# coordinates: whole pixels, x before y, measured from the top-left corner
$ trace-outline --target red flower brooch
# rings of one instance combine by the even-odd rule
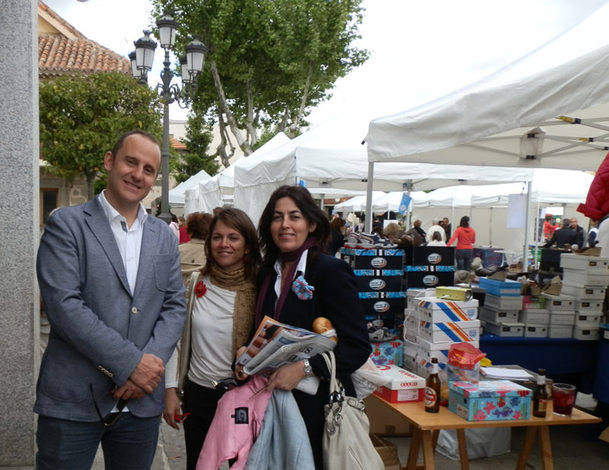
[[[195,286],[195,293],[197,298],[199,298],[206,294],[207,289],[206,286],[203,281],[199,281]]]

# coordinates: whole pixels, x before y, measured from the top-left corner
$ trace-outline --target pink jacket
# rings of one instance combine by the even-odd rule
[[[228,392],[219,400],[217,409],[197,462],[196,470],[216,470],[225,461],[237,457],[237,461],[231,466],[231,470],[240,470],[245,468],[249,452],[260,432],[265,412],[272,393],[265,391],[255,394],[266,385],[268,380],[261,376],[255,376],[251,381]]]

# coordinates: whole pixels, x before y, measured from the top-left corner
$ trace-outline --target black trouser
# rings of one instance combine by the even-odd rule
[[[218,402],[224,393],[224,391],[206,388],[192,382],[186,378],[184,386],[183,409],[184,413],[191,412],[184,422],[185,441],[187,457],[187,470],[195,470],[198,458],[208,431],[215,414]]]
[[[293,395],[298,406],[306,426],[310,441],[316,470],[323,470],[323,451],[322,444],[324,429],[324,411],[323,406],[328,396],[328,387],[327,382],[321,381],[318,392],[315,396],[307,394],[298,390],[293,390]]]
[[[455,255],[457,267],[457,270],[470,270],[471,264],[473,257],[473,249],[455,249]]]

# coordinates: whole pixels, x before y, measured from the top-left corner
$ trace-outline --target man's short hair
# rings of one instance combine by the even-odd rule
[[[111,151],[112,155],[116,156],[118,152],[124,143],[127,138],[133,135],[139,135],[149,140],[154,143],[160,148],[161,146],[156,137],[151,133],[140,129],[136,129],[127,132],[121,135],[117,140]]]

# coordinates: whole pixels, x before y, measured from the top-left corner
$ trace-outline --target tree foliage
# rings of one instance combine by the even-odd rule
[[[41,81],[39,93],[40,111],[40,134],[41,150],[44,160],[50,164],[49,172],[70,179],[83,174],[86,178],[89,198],[93,198],[95,181],[103,169],[103,161],[105,153],[112,148],[116,140],[122,133],[138,128],[144,129],[158,136],[161,135],[160,106],[157,94],[148,88],[140,85],[130,76],[116,72],[104,72],[83,76],[64,76],[46,81]]]
[[[199,36],[209,48],[203,73],[199,77],[197,92],[194,100],[195,112],[218,124],[223,141],[217,152],[225,165],[232,152],[228,130],[234,135],[238,145],[247,156],[256,146],[262,129],[271,129],[295,135],[303,125],[311,108],[327,97],[335,81],[366,60],[368,54],[352,44],[358,36],[357,28],[362,19],[360,0],[153,0],[156,15],[170,10],[180,22],[178,49],[183,48],[190,37]]]
[[[207,154],[212,137],[210,130],[202,117],[194,115],[190,118],[186,127],[186,134],[185,143],[187,148],[185,153],[181,154],[178,159],[173,159],[175,163],[172,173],[178,183],[182,182],[204,169],[208,174],[213,176],[218,170],[218,165],[213,156]]]

